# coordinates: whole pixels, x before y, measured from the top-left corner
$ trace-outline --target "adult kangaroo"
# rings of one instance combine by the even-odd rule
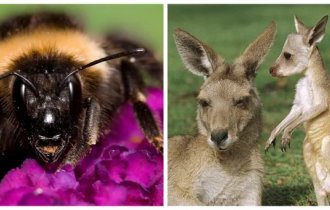
[[[168,191],[169,205],[261,205],[261,200],[263,169],[263,163],[260,156],[258,141],[262,127],[261,116],[261,104],[254,83],[256,72],[264,57],[271,47],[276,31],[276,26],[273,21],[268,27],[255,41],[251,43],[241,56],[237,58],[233,64],[229,64],[209,47],[190,34],[180,29],[176,30],[174,35],[176,46],[184,64],[191,72],[205,79],[197,98],[199,104],[197,110],[197,121],[200,133],[196,136],[179,136],[169,139],[168,172]]]

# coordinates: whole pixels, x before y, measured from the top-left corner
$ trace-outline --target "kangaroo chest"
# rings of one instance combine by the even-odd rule
[[[242,175],[238,172],[237,173],[229,172],[225,170],[220,166],[211,165],[203,170],[200,176],[196,185],[197,198],[203,203],[207,205],[239,205],[240,200],[244,197],[243,195],[247,188],[248,190],[250,184],[249,179],[250,174]]]
[[[294,101],[294,104],[300,107],[302,112],[303,113],[308,111],[309,110],[319,102],[320,102],[320,97],[317,93],[317,92],[314,87],[313,89],[312,83],[309,78],[305,77],[301,79],[300,79],[297,84],[296,87],[296,93]]]
[[[324,97],[328,97],[327,92],[312,85],[312,84],[308,78],[303,78],[305,79],[300,80],[297,86],[296,102],[301,106],[302,113],[310,111],[316,106],[321,103],[325,101],[328,105],[328,109],[317,116],[310,120],[305,122],[305,126],[306,136],[304,142],[304,157],[306,165],[315,182],[317,180],[318,184],[322,187],[323,190],[330,192],[330,123],[329,100]]]
[[[327,97],[327,92],[312,83],[312,82],[308,77],[304,77],[297,83],[296,92],[294,103],[301,109],[302,115],[304,115],[307,113],[312,112],[315,107],[322,103],[327,103],[329,104],[328,100],[325,100],[325,97]],[[326,135],[330,135],[330,125],[329,110],[327,110],[310,120],[305,122],[306,140],[313,139],[313,144],[317,140],[322,139]]]
[[[316,107],[322,103],[330,103],[325,97],[327,97],[327,92],[319,87],[313,84],[309,78],[305,77],[297,82],[297,87],[296,94],[294,102],[301,110],[303,117],[307,113],[312,112]],[[319,140],[330,134],[330,128],[329,107],[328,109],[312,119],[305,122],[306,140],[313,139],[314,143]]]
[[[197,198],[202,202],[206,204],[212,204],[219,203],[219,202],[223,204],[228,203],[233,203],[228,201],[234,201],[238,199],[237,197],[237,193],[233,192],[236,189],[233,189],[232,184],[235,180],[227,175],[222,171],[221,171],[216,168],[209,168],[208,170],[201,175],[200,180],[197,187],[198,188],[197,193]]]

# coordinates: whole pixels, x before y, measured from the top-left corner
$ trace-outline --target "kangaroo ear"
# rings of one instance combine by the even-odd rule
[[[271,22],[271,23],[266,29],[255,41],[251,43],[240,57],[236,61],[236,63],[241,63],[244,67],[245,75],[248,79],[253,78],[255,77],[256,73],[256,71],[260,65],[262,63],[263,59],[268,52],[274,40],[276,32],[276,26],[275,22]]]
[[[176,29],[174,36],[175,43],[181,58],[184,64],[188,70],[197,75],[207,77],[216,69],[216,65],[219,60],[222,60],[213,50],[193,36],[187,32],[180,29]]]
[[[321,42],[324,37],[327,23],[328,19],[328,16],[326,15],[310,30],[308,36],[307,35],[307,40],[308,42],[311,46],[316,44],[320,42]]]
[[[299,35],[300,34],[304,35],[308,33],[309,29],[309,28],[304,25],[299,18],[295,15],[294,18],[294,20],[296,31]]]

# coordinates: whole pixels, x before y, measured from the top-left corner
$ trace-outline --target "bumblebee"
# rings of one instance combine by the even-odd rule
[[[1,153],[0,164],[2,171],[19,164],[27,157],[37,158],[44,165],[52,164],[77,163],[101,137],[109,132],[109,124],[120,106],[128,100],[132,103],[139,123],[146,136],[158,149],[162,152],[162,136],[159,128],[149,108],[145,103],[144,82],[140,73],[140,69],[144,69],[155,77],[159,79],[162,74],[162,65],[149,50],[139,44],[117,35],[107,35],[100,41],[95,40],[86,34],[82,25],[74,18],[65,14],[49,12],[39,12],[39,13],[16,16],[6,20],[0,24],[0,149]]]

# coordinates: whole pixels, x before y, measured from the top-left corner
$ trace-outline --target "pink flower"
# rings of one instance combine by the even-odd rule
[[[0,182],[0,205],[163,205],[163,157],[144,137],[136,120],[131,105],[127,103],[122,106],[120,112],[115,118],[111,127],[112,132],[98,143],[86,157],[78,163],[74,169],[71,165],[67,165],[55,172],[51,172],[47,171],[34,160],[29,159],[24,161],[21,167],[10,171],[6,175]],[[149,88],[147,103],[151,108],[159,124],[162,125],[163,119],[163,96],[162,91],[156,88]]]

